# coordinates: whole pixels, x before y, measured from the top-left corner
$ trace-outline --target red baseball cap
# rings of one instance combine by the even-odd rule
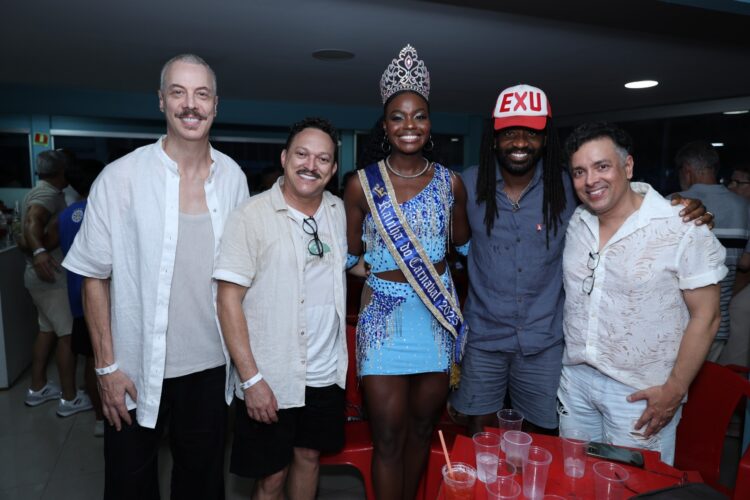
[[[546,126],[548,117],[552,117],[551,110],[547,97],[541,89],[528,85],[523,84],[507,88],[500,93],[493,111],[494,125],[495,130],[512,127],[524,127],[542,131]]]

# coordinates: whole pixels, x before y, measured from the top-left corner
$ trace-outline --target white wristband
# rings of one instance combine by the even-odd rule
[[[258,373],[249,379],[243,382],[241,382],[240,387],[243,391],[248,389],[252,387],[262,380],[263,378],[262,374],[259,371]]]
[[[32,256],[35,257],[38,255],[42,254],[40,253],[44,253],[47,251],[46,248],[41,247],[36,249],[32,252]]]
[[[99,376],[107,375],[112,373],[119,369],[119,367],[117,363],[116,362],[108,366],[101,368],[95,368],[95,373]]]

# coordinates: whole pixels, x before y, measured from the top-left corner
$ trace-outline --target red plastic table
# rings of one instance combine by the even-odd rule
[[[536,434],[532,434],[533,443],[550,451],[553,457],[545,490],[545,494],[554,494],[573,499],[583,499],[594,498],[594,479],[593,464],[603,459],[587,457],[586,470],[583,478],[572,478],[564,475],[562,442],[559,437]],[[628,497],[641,493],[679,484],[684,476],[688,482],[703,482],[699,472],[683,472],[661,462],[659,453],[641,449],[644,456],[644,469],[621,464],[631,474],[626,484]],[[464,462],[476,467],[473,441],[465,436],[457,436],[450,457],[452,462]],[[487,500],[485,484],[477,480],[475,487],[475,500]],[[516,479],[521,484],[522,477],[519,473]],[[438,499],[444,499],[441,489]]]

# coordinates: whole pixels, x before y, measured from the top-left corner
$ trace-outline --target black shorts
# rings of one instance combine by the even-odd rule
[[[71,341],[71,349],[74,353],[89,357],[93,357],[94,355],[88,329],[84,317],[75,317],[73,321]]]
[[[282,470],[292,462],[294,447],[307,448],[325,453],[339,451],[344,443],[344,425],[345,391],[336,385],[322,388],[306,387],[304,407],[278,410],[278,422],[271,424],[265,424],[252,419],[248,416],[244,401],[235,399],[236,416],[230,468],[230,472],[244,477],[257,478],[265,477]]]

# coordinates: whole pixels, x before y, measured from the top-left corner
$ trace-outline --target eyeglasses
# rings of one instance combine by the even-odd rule
[[[727,187],[731,187],[743,185],[748,184],[750,184],[750,181],[743,181],[735,179],[731,179],[726,183]]]
[[[312,237],[308,244],[308,250],[311,255],[317,256],[322,258],[324,254],[324,246],[318,235],[318,228],[317,223],[313,217],[309,217],[304,219],[302,224],[304,232]]]
[[[583,280],[583,286],[582,288],[583,292],[589,295],[591,294],[594,286],[595,278],[594,273],[599,263],[600,257],[598,252],[589,252],[589,258],[587,262],[587,268],[591,271],[591,275],[590,275]]]

